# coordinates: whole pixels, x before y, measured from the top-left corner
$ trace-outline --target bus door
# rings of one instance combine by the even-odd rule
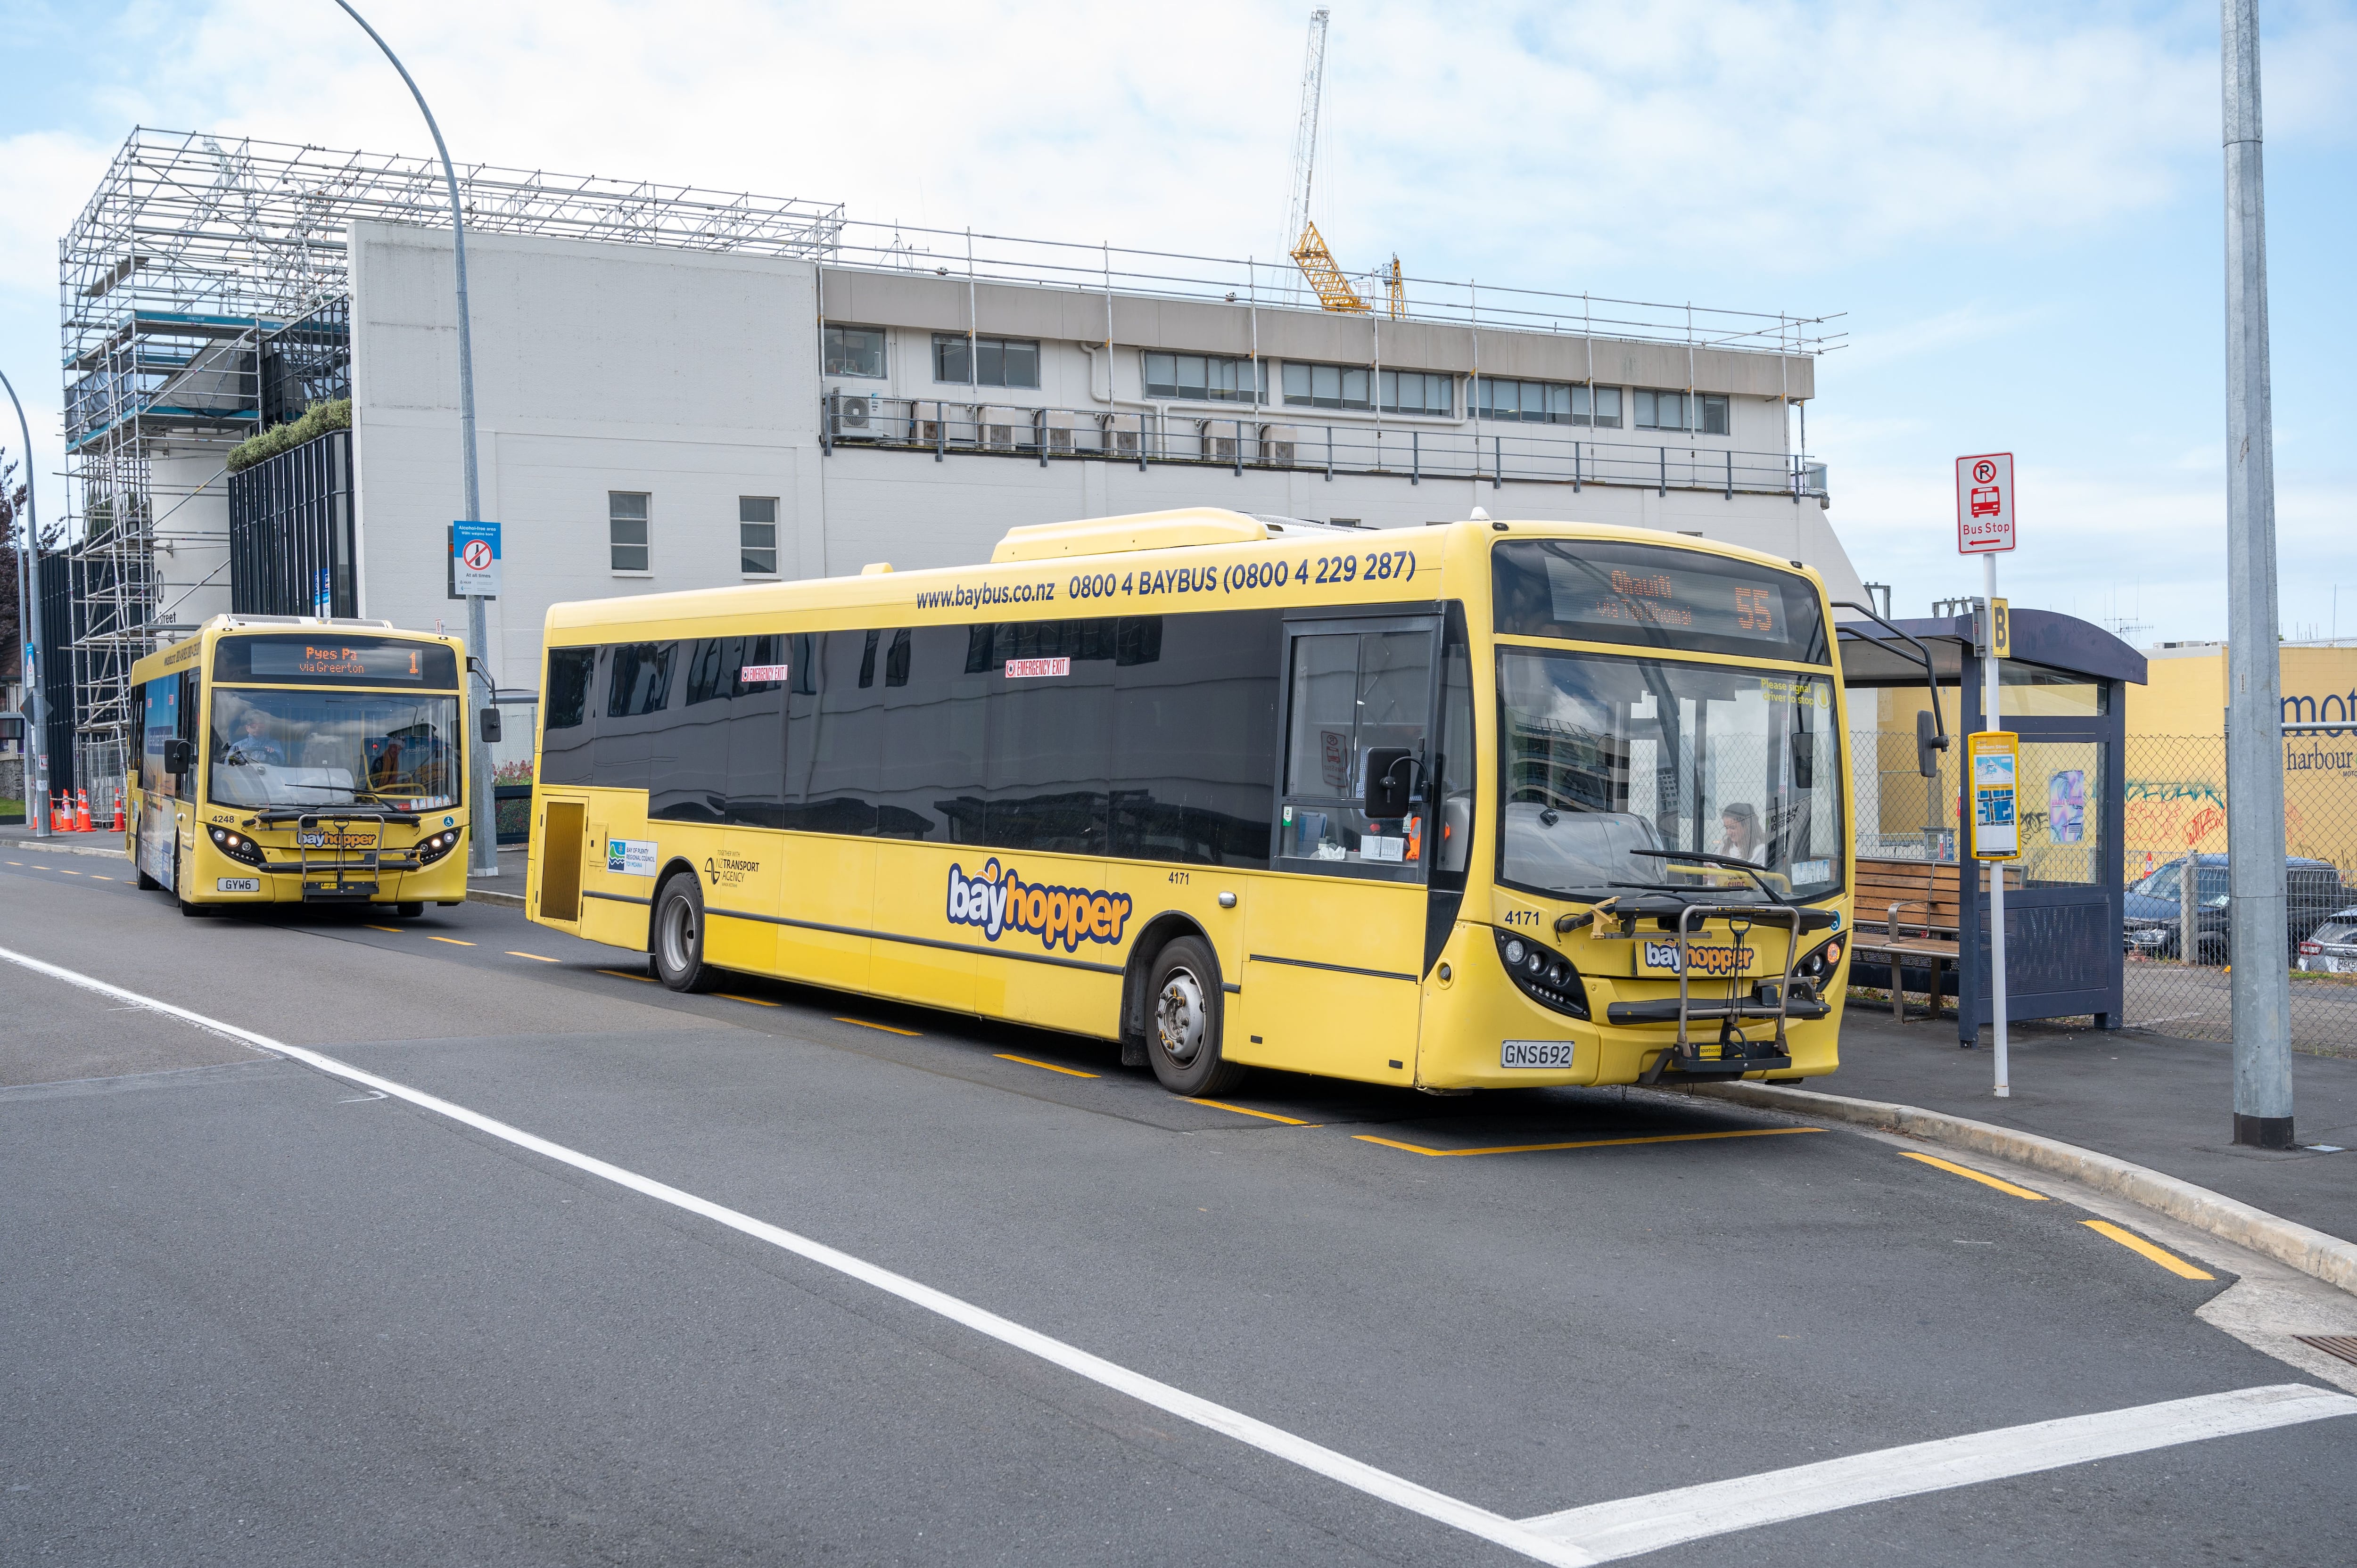
[[[1243,1014],[1250,1038],[1230,1048],[1235,1058],[1362,1079],[1408,1081],[1414,1069],[1426,936],[1426,784],[1433,759],[1429,736],[1440,628],[1437,617],[1295,621],[1287,625],[1277,820],[1274,826],[1274,875],[1254,888],[1248,915]]]
[[[142,730],[135,819],[131,823],[135,846],[135,862],[141,872],[167,890],[178,891],[178,799],[194,799],[199,782],[195,746],[200,693],[195,671],[158,677],[145,683],[140,706]],[[186,771],[174,772],[168,765],[174,759],[187,762]]]

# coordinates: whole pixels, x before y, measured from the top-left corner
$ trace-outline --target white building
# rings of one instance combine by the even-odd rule
[[[848,221],[833,207],[479,168],[465,177],[482,512],[502,525],[503,597],[490,607],[489,661],[502,686],[533,686],[545,608],[565,599],[984,559],[1009,526],[1193,504],[1394,528],[1468,515],[1626,522],[1741,543],[1818,567],[1841,598],[1864,593],[1830,522],[1824,471],[1801,452],[1820,324],[1796,318],[1416,282],[1362,315],[1323,311],[1289,267],[899,230]],[[106,691],[135,654],[220,611],[354,613],[419,628],[466,620],[447,589],[447,524],[463,514],[453,255],[436,170],[415,162],[141,131],[128,143],[66,245],[68,424],[85,542],[82,734],[101,740],[120,717]],[[349,386],[352,430],[217,483],[228,445]],[[246,222],[223,227],[224,188],[242,189]]]

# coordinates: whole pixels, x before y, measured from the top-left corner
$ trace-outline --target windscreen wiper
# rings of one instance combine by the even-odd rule
[[[1734,869],[1750,878],[1765,899],[1772,903],[1779,901],[1780,896],[1765,881],[1759,869],[1749,862],[1737,857],[1704,852],[1655,849],[1633,849],[1626,852],[1631,855],[1696,862]]]

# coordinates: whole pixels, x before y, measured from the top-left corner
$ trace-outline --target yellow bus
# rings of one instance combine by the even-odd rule
[[[468,824],[464,789],[466,656],[457,638],[399,630],[384,620],[250,616],[215,616],[192,637],[138,660],[133,667],[133,758],[127,780],[124,848],[142,888],[169,891],[188,916],[229,907],[300,903],[385,905],[403,917],[422,915],[425,904],[464,901]]]
[[[725,970],[782,978],[1109,1039],[1179,1094],[1218,1094],[1255,1066],[1433,1090],[1824,1074],[1835,1069],[1850,878],[1844,709],[1824,585],[1796,562],[1645,530],[1482,520],[1381,532],[1204,509],[1014,529],[985,565],[561,604],[547,615],[527,910],[533,921],[651,955],[652,974],[678,991],[708,989]]]

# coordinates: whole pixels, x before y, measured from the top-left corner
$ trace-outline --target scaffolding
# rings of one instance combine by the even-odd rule
[[[349,393],[347,225],[367,220],[446,229],[448,198],[437,161],[141,127],[131,133],[59,248],[72,617],[55,644],[73,668],[76,779],[110,788],[123,776],[131,662],[189,627],[167,599],[156,555],[185,546],[224,550],[227,532],[173,523],[182,504],[221,484],[228,450],[250,434],[299,414],[313,400]],[[826,260],[834,257],[844,222],[842,205],[642,182],[460,164],[457,171],[467,225],[476,231]]]

